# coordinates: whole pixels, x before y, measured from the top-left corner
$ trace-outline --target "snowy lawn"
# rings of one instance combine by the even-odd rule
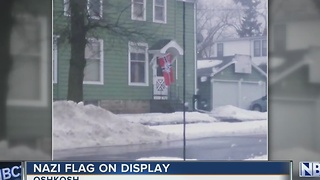
[[[53,148],[56,150],[85,147],[116,145],[138,144],[164,142],[173,139],[170,135],[151,129],[138,123],[133,123],[101,108],[91,105],[84,105],[81,103],[77,104],[70,101],[59,101],[53,103]]]
[[[173,113],[156,113],[136,114],[119,114],[119,116],[124,118],[131,122],[136,122],[140,123],[144,125],[166,125],[179,124],[183,124],[183,112],[177,112]],[[218,120],[208,114],[196,112],[186,112],[186,123],[190,124],[191,123],[210,123],[215,122]]]
[[[5,141],[0,141],[0,160],[4,161],[21,160],[48,160],[52,157],[40,151],[28,148],[29,147],[23,146],[9,147],[7,142]]]
[[[182,121],[182,113],[178,113],[164,114],[160,113],[128,115],[116,115],[108,111],[96,106],[79,104],[69,101],[58,101],[53,103],[53,149],[57,150],[77,148],[87,147],[108,146],[137,144],[158,143],[182,139],[182,124],[151,126],[141,125],[144,123],[151,122],[148,124],[167,124],[178,123]],[[197,124],[187,124],[187,138],[191,139],[218,136],[234,136],[258,134],[267,134],[267,120],[231,123],[223,122],[217,122],[215,118],[207,114],[194,112],[186,114],[187,122]]]
[[[241,121],[263,120],[265,120],[267,119],[267,112],[259,112],[246,110],[230,105],[226,105],[228,106],[222,106],[215,109],[210,113],[212,113],[211,115],[216,118],[219,119],[233,119]]]
[[[194,139],[207,137],[222,136],[235,136],[246,135],[263,134],[267,134],[268,124],[266,120],[261,121],[256,121],[240,122],[234,123],[222,122],[210,123],[186,124],[186,135],[187,139]],[[160,126],[150,126],[150,128],[164,133],[177,135],[175,136],[182,138],[183,127],[180,125],[162,125]]]
[[[246,160],[262,160],[260,161],[264,160],[268,160],[268,156],[266,155],[262,155],[260,156],[255,156],[251,158],[245,159]]]

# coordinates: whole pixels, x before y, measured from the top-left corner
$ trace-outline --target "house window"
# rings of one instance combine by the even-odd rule
[[[167,17],[166,19],[167,13],[167,0],[153,0],[153,21],[156,22],[162,23],[166,23]]]
[[[16,22],[12,30],[10,48],[11,53],[13,60],[13,64],[10,72],[8,84],[9,88],[8,95],[7,104],[13,106],[23,106],[46,107],[49,103],[49,95],[48,97],[49,90],[48,86],[51,81],[49,77],[51,71],[48,67],[48,64],[50,64],[48,48],[47,20],[45,17],[26,15],[16,15],[15,21]]]
[[[53,47],[52,54],[52,81],[53,83],[57,83],[57,73],[58,57],[58,36],[54,35],[53,37],[53,41],[52,45],[53,43],[52,49]]]
[[[259,40],[255,40],[253,43],[253,56],[257,57],[260,56],[261,56],[261,41]]]
[[[218,43],[217,46],[217,56],[219,57],[223,57],[223,43]]]
[[[148,48],[147,44],[141,43],[129,43],[129,85],[148,86],[148,59],[147,48]]]
[[[132,5],[131,9],[132,9],[131,15],[133,20],[140,20],[145,21],[146,19],[146,10],[145,12],[146,6],[146,0],[132,0]]]
[[[103,5],[102,0],[87,0],[87,7],[88,13],[90,18],[95,19],[101,19],[103,14]],[[71,13],[70,8],[70,0],[64,0],[64,15],[66,16],[70,16]]]
[[[85,53],[86,65],[84,71],[84,83],[87,84],[103,84],[103,41],[104,40],[91,38],[89,39],[85,49]]]
[[[95,19],[101,19],[103,14],[103,5],[102,0],[88,0],[88,13],[90,18]]]
[[[267,40],[262,40],[262,56],[267,56]]]
[[[286,49],[286,26],[282,24],[279,24],[274,27],[274,32],[273,36],[274,38],[274,43],[273,41],[274,48],[272,48],[276,51],[285,51]]]

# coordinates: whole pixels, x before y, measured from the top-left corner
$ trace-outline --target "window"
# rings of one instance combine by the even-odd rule
[[[88,0],[87,3],[87,7],[88,13],[90,18],[95,19],[101,19],[103,14],[103,5],[102,0]],[[64,0],[64,15],[66,16],[70,16],[71,12],[70,9],[70,0]]]
[[[162,23],[166,23],[167,17],[167,0],[153,0],[153,21],[156,22]]]
[[[147,48],[148,48],[147,44],[141,43],[131,43],[130,41],[129,46],[129,85],[146,86],[148,86],[149,82],[148,81],[148,57]]]
[[[223,43],[218,43],[217,46],[217,55],[218,57],[222,57],[223,55]]]
[[[254,56],[256,57],[261,56],[261,41],[259,40],[255,40],[254,43]]]
[[[49,103],[49,90],[48,86],[51,82],[49,74],[52,72],[48,67],[49,57],[48,47],[47,20],[45,17],[26,15],[16,15],[15,20],[16,22],[12,30],[11,39],[11,47],[10,49],[13,60],[13,65],[9,77],[9,87],[7,104],[13,106],[23,106],[46,107]]]
[[[267,40],[262,40],[262,56],[267,56]]]
[[[146,10],[145,12],[146,6],[146,0],[132,0],[132,15],[131,15],[133,20],[140,20],[145,21],[146,19]]]
[[[103,84],[103,57],[103,40],[99,39],[89,38],[85,50],[86,66],[84,70],[84,83],[87,84]]]
[[[57,68],[58,62],[58,37],[60,37],[55,35],[53,36],[52,49],[53,47],[52,54],[52,81],[53,83],[57,83],[57,76],[58,78],[57,72],[58,72],[57,70],[58,66]]]
[[[88,0],[88,12],[89,16],[93,19],[101,19],[103,14],[103,5],[102,0]]]
[[[64,15],[66,16],[70,16],[71,13],[70,8],[70,4],[69,0],[64,0]]]

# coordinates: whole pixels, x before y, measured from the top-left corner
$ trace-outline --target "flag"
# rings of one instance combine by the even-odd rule
[[[166,54],[166,55],[158,59],[159,61],[160,66],[161,66],[165,82],[166,86],[170,86],[174,81],[173,71],[172,66],[172,58],[171,54]]]

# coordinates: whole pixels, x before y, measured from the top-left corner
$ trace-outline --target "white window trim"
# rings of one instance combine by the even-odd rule
[[[158,20],[155,19],[155,10],[156,4],[155,0],[153,0],[153,22],[157,23],[161,23],[166,24],[167,22],[167,0],[163,0],[164,2],[164,21]]]
[[[69,4],[69,0],[65,0],[63,1],[64,3],[64,16],[68,16],[69,18],[70,14],[68,12],[70,11],[68,11],[70,7]]]
[[[53,35],[52,42],[53,40],[52,45],[55,49],[55,50],[54,52],[52,48],[52,57],[54,60],[52,68],[52,75],[54,74],[53,78],[55,78],[51,81],[55,84],[59,83],[58,82],[58,74],[57,76],[58,70],[58,42],[57,42],[59,37],[61,36],[58,35]]]
[[[87,38],[87,40],[92,41],[99,41],[100,43],[100,73],[99,77],[100,75],[100,80],[98,81],[83,81],[83,84],[90,85],[104,85],[104,46],[103,39],[89,38]]]
[[[92,16],[89,14],[90,6],[89,7],[90,3],[90,0],[87,0],[87,10],[90,18],[93,19],[102,19],[103,17],[103,0],[100,0],[101,5],[100,8],[100,17],[96,16]],[[64,0],[64,16],[70,17],[70,14],[68,12],[70,8],[69,4],[69,0]]]
[[[134,20],[142,21],[146,21],[146,0],[143,0],[143,18],[139,18],[134,16],[134,0],[131,0],[131,19]]]
[[[29,17],[36,20],[40,22],[40,26],[41,31],[40,32],[41,40],[40,53],[41,51],[40,58],[40,68],[41,66],[40,73],[41,74],[40,81],[40,99],[38,100],[28,100],[8,99],[7,101],[7,105],[10,106],[14,106],[43,107],[47,107],[49,102],[48,93],[49,88],[48,87],[49,83],[48,82],[49,77],[48,70],[48,54],[47,47],[48,49],[47,34],[48,36],[47,30],[48,32],[47,25],[47,21],[46,17],[37,17],[39,18]],[[22,18],[30,16],[31,15],[27,15],[23,14]]]
[[[139,43],[129,42],[128,45],[128,85],[131,86],[149,86],[149,65],[148,60],[149,62],[148,51],[148,44],[146,43]],[[146,56],[145,65],[145,81],[147,82],[143,83],[137,83],[131,82],[131,47],[133,46],[141,46],[146,47],[145,58]]]
[[[90,0],[87,0],[87,8],[89,16],[91,19],[102,19],[103,17],[103,0],[100,0],[100,4],[101,4],[100,8],[100,12],[99,15],[101,16],[94,16],[90,15],[90,5],[89,7],[90,3]]]

